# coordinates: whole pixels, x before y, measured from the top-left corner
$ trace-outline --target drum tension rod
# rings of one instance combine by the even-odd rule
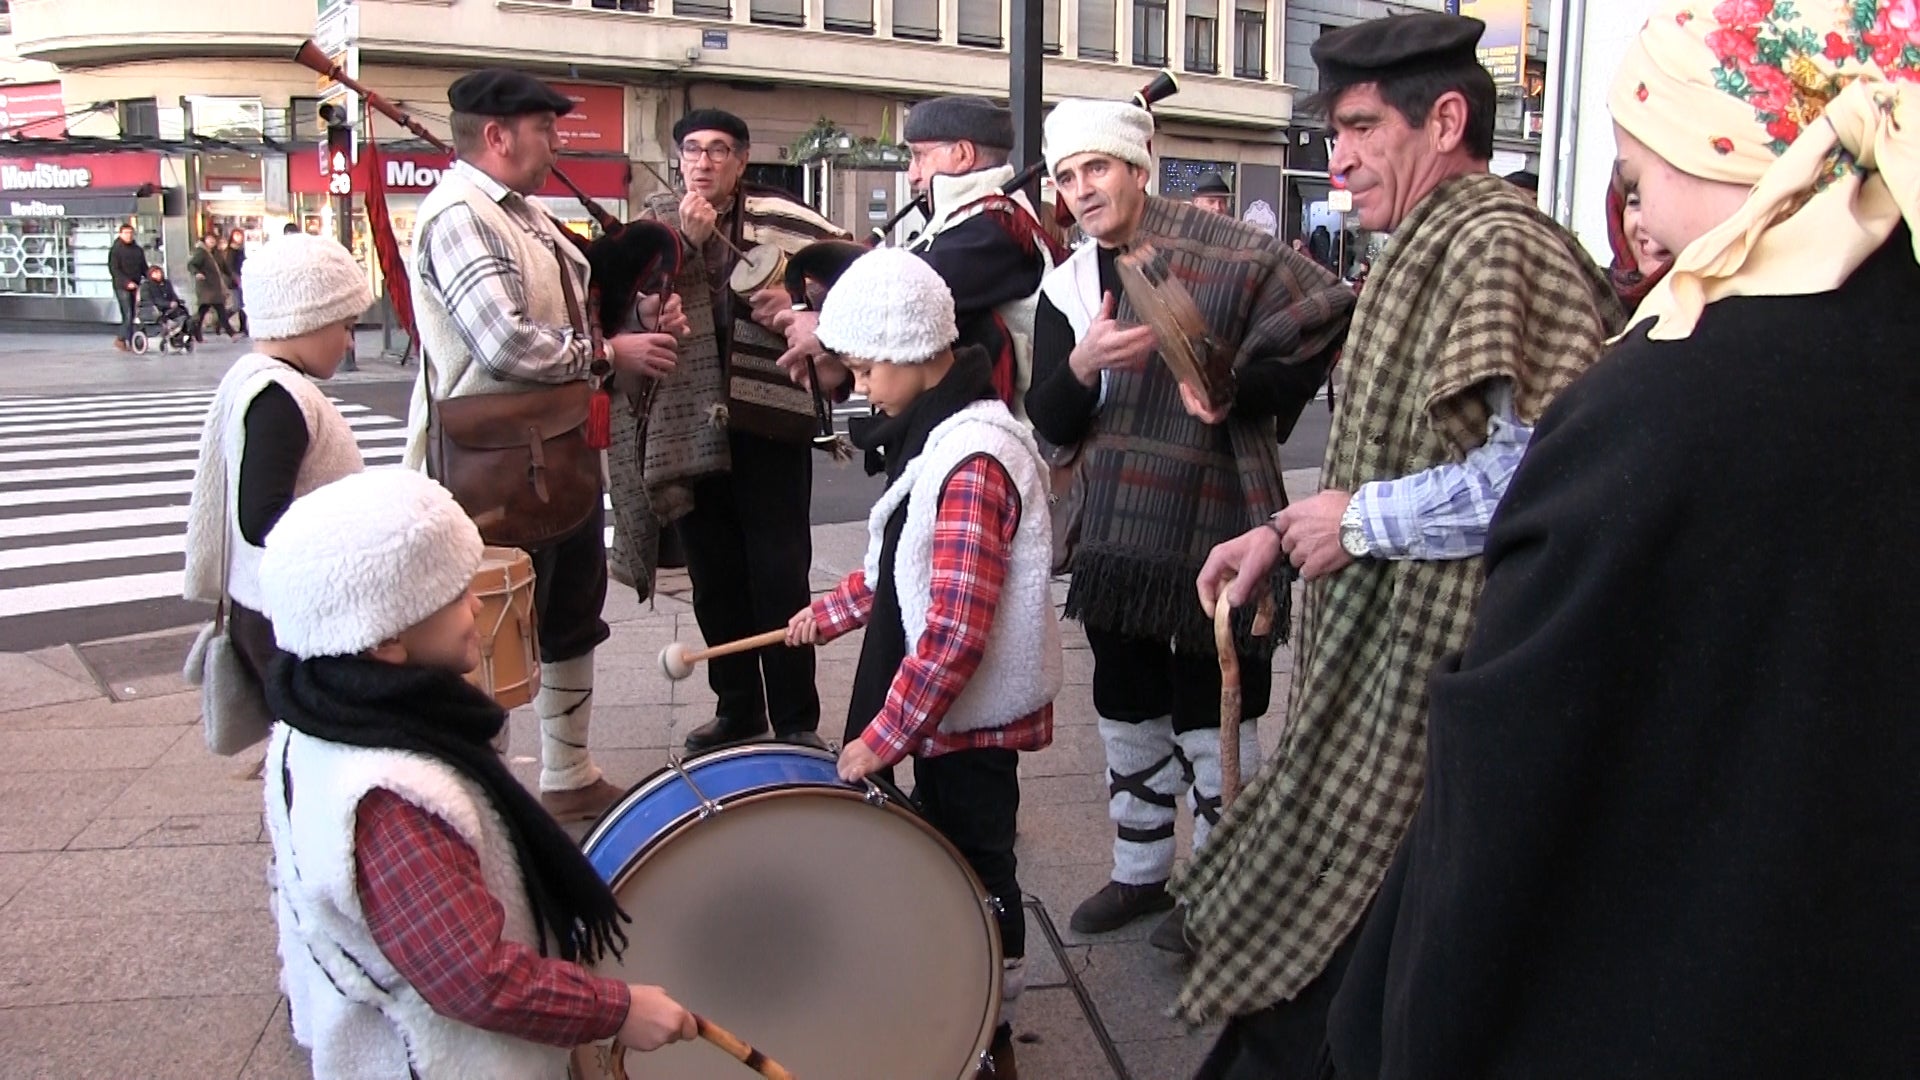
[[[701,806],[697,819],[703,821],[723,810],[723,806],[706,795],[694,781],[679,757],[669,757],[668,766],[687,786],[695,795]]]
[[[885,792],[870,780],[862,779],[865,789],[863,797],[864,801],[873,807],[883,807],[888,803],[889,799]]]

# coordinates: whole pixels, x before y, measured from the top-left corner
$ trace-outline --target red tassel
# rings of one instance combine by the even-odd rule
[[[611,395],[604,387],[595,391],[590,398],[590,404],[585,433],[588,446],[592,449],[599,450],[609,449],[611,445],[610,419],[611,415]]]

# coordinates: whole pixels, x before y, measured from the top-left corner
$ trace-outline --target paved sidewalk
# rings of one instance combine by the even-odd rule
[[[261,783],[244,778],[256,756],[223,760],[207,754],[198,727],[198,696],[176,674],[191,633],[178,631],[140,639],[0,657],[0,918],[0,1077],[141,1077],[150,1080],[308,1076],[304,1054],[293,1045],[277,983],[275,933],[264,882],[269,850],[260,817]],[[1029,901],[1029,987],[1018,1020],[1020,1066],[1031,1080],[1175,1080],[1191,1075],[1213,1033],[1190,1032],[1164,1015],[1180,983],[1177,966],[1146,943],[1152,918],[1112,935],[1084,939],[1066,926],[1072,907],[1106,880],[1110,848],[1102,754],[1089,692],[1091,658],[1077,624],[1069,624],[1055,745],[1024,759],[1019,857]],[[656,655],[669,641],[699,641],[682,574],[668,574],[661,599],[646,607],[617,585],[607,608],[615,635],[600,653],[593,740],[596,757],[616,783],[632,784],[662,767],[689,730],[711,717],[712,697],[702,677],[671,684],[658,673]],[[864,523],[816,526],[814,587],[822,591],[860,561],[866,538]],[[819,667],[825,733],[843,723],[859,643],[855,636],[823,647]],[[537,722],[525,708],[513,715],[513,769],[530,784],[537,774]],[[1276,655],[1274,701],[1286,701],[1290,653]],[[1263,723],[1261,743],[1270,754],[1280,725]],[[1311,484],[1311,474],[1294,473],[1289,487]],[[1182,812],[1181,849],[1191,837]]]
[[[138,356],[113,349],[113,332],[104,328],[97,333],[0,331],[0,394],[99,393],[110,389],[131,392],[214,388],[235,360],[252,346],[248,338],[235,341],[213,334],[191,354],[149,352]],[[356,334],[356,353],[361,371],[336,375],[331,383],[411,381],[418,375],[417,359],[403,369],[393,357],[381,355],[381,331],[363,329]]]

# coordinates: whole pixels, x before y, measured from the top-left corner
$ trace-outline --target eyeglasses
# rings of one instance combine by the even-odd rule
[[[735,147],[726,143],[715,143],[704,147],[690,143],[682,145],[679,149],[682,158],[688,161],[696,161],[703,157],[716,164],[725,163],[737,152]]]
[[[951,150],[957,143],[949,141],[938,142],[916,145],[909,144],[910,162],[917,165],[938,154]]]

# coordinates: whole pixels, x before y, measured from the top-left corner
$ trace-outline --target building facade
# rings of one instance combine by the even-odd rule
[[[112,318],[102,239],[125,220],[176,276],[201,230],[241,228],[261,240],[290,224],[331,232],[335,227],[319,117],[320,79],[290,59],[324,14],[349,7],[359,80],[446,137],[446,86],[482,65],[512,65],[549,79],[580,104],[568,123],[564,170],[622,218],[677,177],[669,129],[688,110],[716,105],[741,115],[751,127],[753,178],[789,188],[859,235],[905,202],[904,155],[893,150],[913,102],[949,92],[1007,97],[1011,0],[249,0],[180,0],[164,5],[130,5],[118,0],[11,0],[0,24],[0,93],[39,103],[17,115],[0,115],[0,187],[17,179],[31,199],[0,190],[0,318]],[[1165,66],[1180,75],[1181,92],[1158,106],[1159,189],[1177,197],[1209,168],[1230,178],[1249,217],[1277,229],[1294,89],[1285,82],[1282,0],[1044,0],[1045,96],[1129,97]],[[383,115],[356,121],[381,146],[381,173],[404,250],[420,195],[447,160]],[[588,215],[562,188],[542,193],[550,208],[585,229]],[[366,155],[353,174],[356,207],[369,180]],[[356,213],[356,246],[370,264],[363,214]]]

